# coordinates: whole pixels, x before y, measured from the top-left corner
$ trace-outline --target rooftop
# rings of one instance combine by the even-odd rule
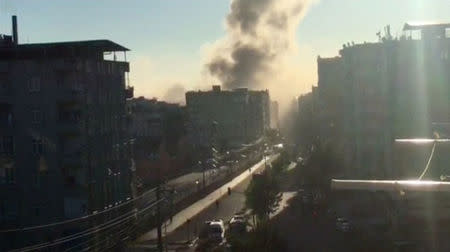
[[[450,28],[450,23],[405,23],[404,28],[403,26],[403,31],[421,30],[428,29],[440,29],[438,30],[446,29]]]
[[[85,41],[56,42],[50,43],[41,43],[19,44],[18,45],[8,44],[0,45],[0,58],[21,58],[45,56],[49,57],[54,56],[77,55],[86,55],[102,53],[104,52],[129,51],[129,49],[109,40],[89,40]]]

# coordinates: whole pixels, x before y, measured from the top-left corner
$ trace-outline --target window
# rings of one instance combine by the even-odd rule
[[[40,77],[32,77],[29,81],[29,91],[32,92],[39,92],[40,90]]]
[[[43,146],[42,141],[43,140],[39,139],[36,138],[32,140],[32,142],[33,154],[37,155],[41,155],[43,152]]]
[[[15,154],[14,153],[14,148],[13,137],[11,136],[0,136],[0,154],[9,155]]]
[[[74,82],[72,86],[72,90],[75,91],[79,92],[83,91],[83,86],[84,86],[81,82],[77,81],[75,82]]]
[[[67,74],[66,72],[62,71],[58,71],[56,74],[56,81],[57,87],[64,87],[65,85]]]
[[[15,183],[15,174],[14,161],[11,159],[2,159],[0,162],[0,184],[10,184]]]
[[[35,109],[33,110],[32,111],[32,123],[37,123],[35,124],[41,123],[42,119],[42,113],[39,109]]]

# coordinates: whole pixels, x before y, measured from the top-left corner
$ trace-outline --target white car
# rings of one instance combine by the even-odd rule
[[[221,243],[224,241],[225,235],[225,229],[223,220],[218,219],[220,220],[215,220],[206,222],[208,226],[208,240],[211,242],[217,243]]]
[[[343,218],[337,218],[336,221],[336,230],[346,233],[351,231],[352,229],[350,222],[347,219]]]
[[[245,216],[240,214],[232,217],[229,223],[229,231],[233,234],[238,234],[236,235],[242,234],[247,232],[247,220]]]

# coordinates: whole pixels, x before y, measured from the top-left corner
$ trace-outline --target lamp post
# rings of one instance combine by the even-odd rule
[[[157,221],[157,244],[158,250],[159,252],[163,252],[162,234],[162,230],[161,209],[160,203],[161,195],[161,168],[158,164],[157,173],[157,182],[156,193],[156,197],[157,217],[156,215]],[[152,160],[153,158],[153,160],[158,158],[158,155],[149,155],[148,159]]]
[[[205,166],[204,162],[200,161],[198,162],[200,166],[201,164],[202,172],[202,185],[204,189],[206,185],[205,171],[206,172]],[[197,186],[198,184],[198,179],[196,182]]]

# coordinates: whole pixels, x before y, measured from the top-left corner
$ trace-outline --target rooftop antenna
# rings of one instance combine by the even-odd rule
[[[12,18],[12,29],[13,43],[16,45],[18,45],[18,40],[19,42],[18,35],[17,20],[17,16],[15,15],[13,15]]]

